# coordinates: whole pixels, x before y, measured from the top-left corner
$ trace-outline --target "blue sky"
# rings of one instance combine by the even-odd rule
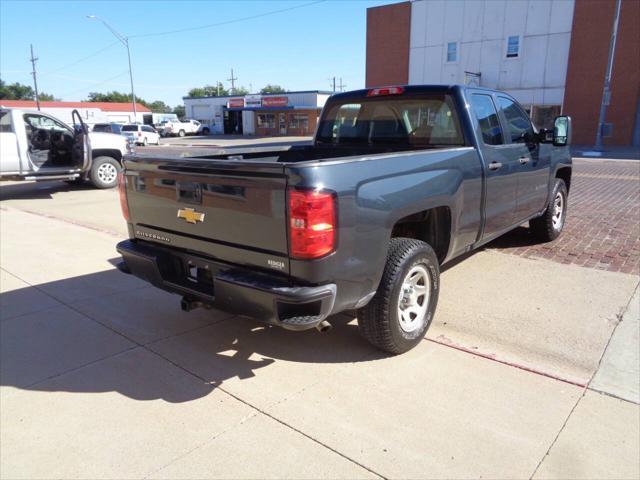
[[[126,50],[100,22],[85,17],[92,14],[103,18],[122,34],[132,37],[130,41],[136,94],[148,101],[162,100],[172,106],[182,102],[181,98],[190,88],[223,81],[227,87],[232,66],[240,85],[257,90],[269,83],[281,85],[290,90],[329,89],[330,77],[342,77],[348,89],[364,88],[366,31],[366,8],[395,1],[331,0],[310,4],[312,0],[268,1],[109,1],[18,1],[0,0],[0,76],[7,83],[19,82],[31,85],[29,44],[33,42],[37,61],[39,89],[65,100],[83,100],[90,91],[130,91]],[[244,18],[282,9],[290,10],[234,23],[179,33],[153,36],[134,36],[190,28]]]

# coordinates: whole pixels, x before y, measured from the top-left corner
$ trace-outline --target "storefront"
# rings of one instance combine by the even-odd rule
[[[321,110],[331,93],[318,91],[305,91],[301,92],[289,92],[278,94],[254,94],[243,96],[213,97],[196,98],[188,97],[184,98],[187,117],[192,118],[206,124],[211,125],[211,132],[216,133],[266,136],[311,136],[315,131],[318,118]]]

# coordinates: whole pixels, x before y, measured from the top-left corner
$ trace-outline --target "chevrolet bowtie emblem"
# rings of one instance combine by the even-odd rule
[[[186,220],[187,223],[195,224],[198,222],[203,222],[206,214],[198,212],[191,208],[186,208],[184,209],[179,209],[177,213],[177,217]]]

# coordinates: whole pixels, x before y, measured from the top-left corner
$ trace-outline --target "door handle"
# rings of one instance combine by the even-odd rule
[[[496,161],[492,162],[488,165],[489,170],[497,170],[502,167],[503,164],[499,162],[494,162]]]
[[[520,164],[524,165],[528,163],[531,159],[528,157],[520,157],[519,160]]]

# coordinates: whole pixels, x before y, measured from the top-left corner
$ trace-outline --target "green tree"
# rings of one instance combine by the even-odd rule
[[[284,88],[279,85],[276,85],[268,84],[260,90],[260,94],[264,94],[285,93],[286,91]]]
[[[98,92],[90,92],[87,101],[90,102],[120,102],[124,103],[133,101],[131,94],[124,93],[116,91],[112,91],[104,93]],[[145,102],[139,98],[135,99],[140,103]]]
[[[12,84],[7,84],[0,79],[0,99],[15,100],[33,100],[35,96],[34,90],[30,86],[21,84],[16,82]]]
[[[181,119],[185,117],[186,115],[185,107],[183,105],[179,105],[175,107],[174,106],[173,113],[175,113]]]
[[[166,104],[162,101],[161,100],[157,100],[153,102],[151,102],[148,106],[148,108],[150,108],[152,112],[157,113],[171,113],[172,109]]]
[[[245,87],[243,85],[232,90],[230,94],[233,95],[238,95],[238,96],[242,95],[246,95],[250,93],[248,89]]]
[[[190,97],[209,97],[224,96],[229,95],[228,90],[224,88],[223,84],[218,81],[216,85],[206,85],[203,87],[197,87],[189,90],[188,95]]]
[[[59,99],[56,99],[53,95],[42,92],[43,93],[39,93],[39,100],[42,101],[59,101]]]
[[[187,94],[188,97],[203,97],[207,96],[204,88],[192,88]]]
[[[2,80],[0,78],[0,99],[13,100],[35,100],[35,93],[32,87],[16,82],[12,84],[7,84]],[[42,92],[39,92],[39,101],[52,101],[56,100],[53,95]]]

